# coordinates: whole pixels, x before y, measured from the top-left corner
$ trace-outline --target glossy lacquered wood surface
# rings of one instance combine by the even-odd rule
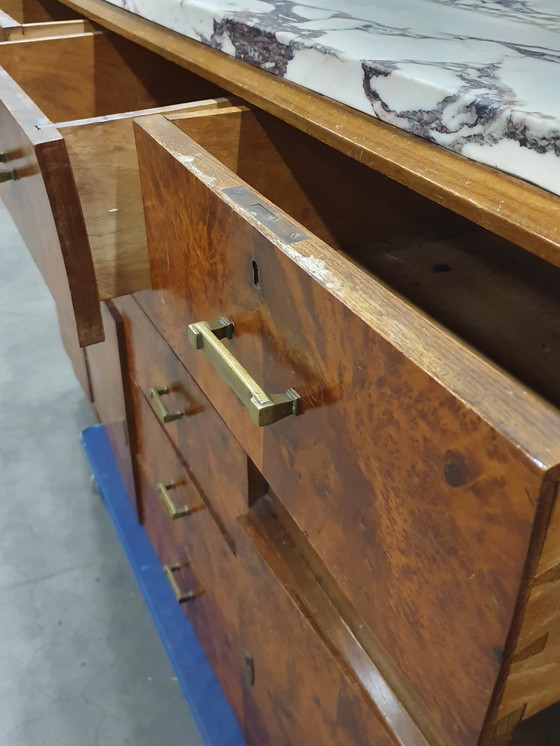
[[[156,301],[162,303],[158,314],[173,314],[179,335],[190,321],[227,315],[237,327],[230,349],[270,393],[294,387],[302,397],[302,416],[281,421],[263,432],[262,473],[379,641],[418,711],[452,745],[476,743],[498,695],[511,653],[510,631],[519,594],[534,566],[552,495],[548,488],[560,455],[560,420],[558,412],[308,232],[308,239],[289,246],[266,230],[251,214],[229,201],[222,191],[242,182],[167,121],[146,119],[136,128]],[[219,378],[203,356],[192,361],[192,373],[211,399]],[[232,403],[215,400],[219,412],[235,428]],[[252,262],[259,266],[259,288],[253,283]],[[536,534],[535,553],[529,552],[534,524]]]

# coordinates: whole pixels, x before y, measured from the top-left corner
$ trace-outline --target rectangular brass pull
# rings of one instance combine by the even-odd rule
[[[177,485],[173,483],[163,484],[165,483],[158,483],[156,487],[157,494],[160,501],[167,513],[170,519],[175,520],[188,515],[191,513],[191,508],[186,505],[179,507],[176,506],[170,494],[170,490],[174,490]]]
[[[183,417],[184,413],[179,411],[174,412],[170,412],[162,399],[162,396],[167,395],[172,392],[166,387],[153,387],[149,389],[149,395],[154,404],[156,411],[162,422],[167,423],[177,420]]]
[[[184,562],[180,564],[164,565],[163,569],[174,593],[177,602],[181,604],[192,600],[199,594],[194,591],[187,591],[185,592],[181,590],[175,576],[176,572],[186,566],[189,562]]]
[[[233,323],[224,317],[215,322],[201,321],[188,326],[189,343],[196,349],[203,350],[214,366],[248,410],[252,420],[258,427],[269,425],[290,415],[298,415],[300,398],[295,390],[289,389],[284,393],[269,395],[262,389],[220,340],[226,337],[230,339],[233,337],[234,327]]]

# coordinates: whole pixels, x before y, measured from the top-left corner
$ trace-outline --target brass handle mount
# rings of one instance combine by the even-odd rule
[[[201,593],[196,591],[183,591],[180,587],[175,576],[175,573],[190,563],[186,561],[182,563],[164,565],[163,568],[165,574],[170,584],[176,599],[179,604],[186,603],[196,598]]]
[[[260,427],[269,425],[288,416],[300,414],[300,395],[293,389],[289,389],[283,393],[269,395],[264,391],[226,347],[221,340],[225,338],[232,339],[234,332],[234,325],[229,319],[222,317],[215,322],[201,321],[188,326],[188,336],[190,344],[196,349],[204,351],[207,357],[247,409],[254,423]]]
[[[169,493],[179,485],[172,483],[163,483],[159,482],[156,487],[156,491],[160,502],[166,511],[171,520],[175,520],[189,515],[192,511],[190,507],[186,505],[179,507],[176,504]]]
[[[0,170],[0,184],[3,183],[14,180],[15,181],[17,177],[15,171],[13,170],[3,171],[5,170]]]
[[[181,411],[171,412],[163,401],[162,397],[171,393],[170,389],[167,387],[151,387],[149,390],[149,395],[154,404],[156,411],[162,422],[167,423],[175,421],[182,418],[185,414]]]

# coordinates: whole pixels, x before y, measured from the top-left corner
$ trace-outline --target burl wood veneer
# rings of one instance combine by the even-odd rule
[[[530,343],[502,369],[388,287],[351,255],[365,240],[392,243],[431,233],[454,244],[497,240],[473,228],[447,211],[347,160],[337,169],[341,155],[263,115],[241,109],[143,120],[136,128],[154,291],[141,301],[244,447],[378,642],[380,667],[431,742],[457,746],[496,736],[495,720],[512,714],[498,709],[516,645],[528,591],[537,566],[555,494],[560,452],[560,417],[557,409],[516,380],[519,359],[539,360]],[[234,338],[224,343],[270,394],[294,388],[301,397],[301,413],[255,433],[255,427],[204,354],[188,346],[187,324],[224,316],[235,324]],[[498,312],[516,314],[515,299],[505,296]],[[557,303],[533,282],[543,304]],[[232,190],[238,188],[248,198],[241,205]],[[473,343],[481,335],[474,315]],[[509,271],[503,263],[495,288]],[[223,134],[215,144],[214,132],[219,125]]]

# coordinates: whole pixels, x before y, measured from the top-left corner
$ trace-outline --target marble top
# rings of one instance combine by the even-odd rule
[[[109,2],[289,80],[468,157],[520,177],[560,195],[560,0],[345,0],[165,0],[107,0]]]

